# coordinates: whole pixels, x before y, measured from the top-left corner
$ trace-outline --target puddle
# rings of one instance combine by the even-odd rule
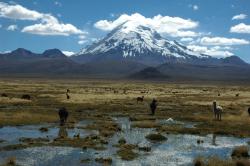
[[[120,138],[125,138],[125,139],[129,144],[133,144],[137,145],[143,141],[145,141],[145,136],[151,133],[155,130],[154,129],[148,128],[131,128],[131,121],[126,117],[120,117],[116,118],[113,118],[120,126],[122,130],[121,132],[117,132],[111,139],[111,142],[116,143],[117,143]]]
[[[161,119],[156,121],[161,125],[179,125],[184,127],[185,128],[195,128],[195,124],[196,125],[199,123],[189,122],[178,121],[171,118],[167,119]]]
[[[67,132],[68,137],[72,137],[76,134],[80,133],[80,136],[83,137],[92,134],[98,134],[98,132],[94,130],[89,130],[81,129],[81,127],[83,127],[91,123],[91,121],[86,120],[82,121],[81,121],[75,125],[75,128],[67,128],[66,131],[62,131],[65,129],[57,125],[59,124],[52,124],[34,125],[14,126],[7,126],[0,128],[0,140],[4,140],[4,142],[0,143],[0,146],[4,146],[7,145],[20,143],[19,140],[21,138],[48,138],[50,141],[57,137],[59,133],[66,132]],[[39,130],[42,126],[43,127],[49,128],[47,132],[42,132]]]
[[[168,139],[167,141],[160,143],[154,143],[148,142],[144,137],[150,133],[155,133],[154,129],[131,128],[131,123],[127,117],[120,117],[112,119],[120,125],[122,130],[109,139],[109,143],[106,146],[107,149],[103,151],[98,151],[91,149],[82,150],[81,148],[61,147],[51,147],[47,146],[41,147],[35,147],[19,150],[0,152],[0,163],[10,156],[15,156],[19,165],[39,166],[66,165],[102,165],[95,162],[95,158],[104,157],[102,158],[112,157],[112,165],[133,165],[137,166],[158,165],[165,165],[174,166],[179,165],[181,166],[192,165],[193,159],[199,156],[218,156],[225,159],[230,158],[231,151],[235,146],[248,145],[249,138],[239,138],[223,136],[217,136],[209,135],[205,136],[182,134],[171,134],[165,135]],[[120,159],[116,154],[117,148],[112,145],[117,144],[117,143],[120,138],[126,138],[127,143],[142,146],[147,146],[151,147],[151,152],[139,152],[140,156],[136,159],[132,161],[125,161]],[[23,126],[23,127],[18,127],[17,131],[24,127],[26,132],[27,136],[32,131],[31,136],[42,136],[38,134],[50,135],[57,134],[58,130],[51,128],[48,133],[42,133],[38,130],[41,126],[32,126],[31,128]],[[7,131],[8,128],[1,128],[0,132],[4,133],[5,137],[0,135],[0,139],[6,138],[6,133],[4,131],[8,132],[15,137],[14,130]],[[90,159],[89,163],[79,163],[83,159]],[[203,143],[198,144],[196,140],[203,140]],[[69,129],[69,133],[77,132]],[[85,122],[81,122],[80,126],[85,124]],[[87,132],[86,130],[81,132]],[[68,134],[72,136],[74,134]]]
[[[193,159],[198,156],[203,156],[207,157],[212,156],[218,156],[225,159],[230,158],[231,151],[235,146],[246,145],[249,139],[242,139],[231,137],[217,136],[215,142],[213,140],[213,136],[211,135],[204,136],[190,135],[182,135],[184,134],[174,135],[170,134],[165,136],[169,139],[167,141],[161,144],[153,145],[150,155],[140,157],[139,161],[134,161],[129,164],[144,165],[148,165],[148,163],[155,165],[174,165],[172,166],[179,165],[192,165]],[[205,143],[197,144],[197,139],[203,140]]]
[[[45,146],[43,147],[39,147],[29,148],[21,150],[9,151],[5,152],[1,152],[0,157],[0,161],[5,161],[4,159],[8,158],[10,156],[15,156],[16,158],[16,163],[17,165],[26,166],[40,166],[44,165],[48,166],[57,165],[79,165],[80,163],[80,156],[79,149],[75,148],[65,147],[49,147]]]
[[[158,165],[167,165],[172,166],[181,165],[179,166],[193,165],[193,159],[199,156],[203,156],[207,157],[212,156],[218,156],[225,159],[230,158],[231,153],[232,149],[236,146],[244,145],[248,145],[247,143],[250,139],[248,138],[243,139],[239,138],[223,136],[215,136],[211,135],[203,136],[183,134],[171,134],[165,135],[168,139],[167,141],[160,143],[154,143],[148,142],[145,138],[146,135],[150,133],[155,132],[154,129],[150,129],[130,128],[130,124],[129,119],[125,118],[117,118],[117,122],[121,125],[125,132],[118,133],[111,139],[116,142],[121,138],[124,137],[128,143],[136,144],[142,146],[151,147],[151,152],[144,152],[140,153],[140,157],[135,160],[131,161],[125,161],[118,158],[113,158],[113,165],[133,165],[137,166]],[[195,127],[196,123],[176,121],[171,119],[166,120],[159,120],[159,122],[165,125],[181,125],[187,128],[191,128]],[[203,143],[199,144],[198,145],[197,140],[203,140]]]

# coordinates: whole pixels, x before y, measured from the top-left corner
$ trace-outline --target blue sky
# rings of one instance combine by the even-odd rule
[[[145,22],[166,38],[179,41],[194,51],[208,54],[212,56],[220,57],[236,55],[250,63],[250,0],[211,0],[207,1],[201,0],[178,0],[174,1],[170,0],[76,0],[72,1],[68,0],[26,0],[4,1],[0,1],[0,52],[10,51],[20,47],[28,49],[35,52],[42,52],[46,49],[53,48],[58,48],[64,51],[73,52],[77,52],[88,44],[101,38],[115,27],[124,21],[140,19],[140,21]]]

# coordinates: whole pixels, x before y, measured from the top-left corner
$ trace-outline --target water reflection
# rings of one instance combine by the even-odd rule
[[[62,126],[60,126],[58,133],[58,138],[67,138],[68,137],[68,133],[66,127]]]
[[[212,134],[212,145],[217,146],[216,141],[216,134]]]

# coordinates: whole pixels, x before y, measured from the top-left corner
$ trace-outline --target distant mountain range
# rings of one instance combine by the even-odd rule
[[[208,55],[201,54],[194,52],[176,41],[170,41],[162,37],[153,29],[140,25],[132,25],[128,21],[112,31],[103,39],[83,49],[78,53],[70,57],[65,56],[60,50],[56,49],[47,50],[40,54],[34,53],[23,48],[19,48],[9,53],[0,54],[0,75],[23,75],[52,76],[76,76],[86,78],[116,78],[158,80],[223,80],[239,80],[243,81],[250,80],[250,65],[242,60],[238,57],[234,56],[223,58],[215,58]]]

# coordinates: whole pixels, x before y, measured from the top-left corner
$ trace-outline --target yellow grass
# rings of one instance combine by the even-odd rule
[[[0,112],[0,116],[1,122],[0,120],[0,125],[5,125],[22,124],[32,124],[37,123],[52,122],[56,122],[58,118],[56,114],[53,115],[49,114],[38,113],[22,112],[9,113],[7,112]]]
[[[9,96],[8,98],[0,97],[0,125],[9,125],[58,121],[58,116],[56,110],[60,107],[66,107],[70,114],[70,121],[75,121],[86,118],[99,119],[107,118],[116,115],[128,116],[135,121],[134,126],[147,127],[153,127],[162,128],[150,122],[155,119],[166,119],[170,118],[187,121],[192,121],[201,123],[194,132],[200,131],[209,132],[220,132],[224,131],[229,134],[237,130],[236,134],[243,135],[250,135],[247,129],[250,125],[250,118],[247,112],[250,102],[250,86],[244,85],[220,85],[190,84],[159,83],[141,82],[86,80],[61,80],[12,79],[8,80],[1,80],[0,85],[1,93],[5,93]],[[212,103],[215,99],[223,108],[222,122],[218,122],[213,120]],[[150,114],[149,104],[154,97],[158,100],[158,106],[154,119],[150,119],[149,112]],[[19,99],[24,94],[29,94],[32,99],[31,101]],[[137,104],[136,98],[140,96],[145,96],[144,102]],[[70,89],[70,99],[66,100],[66,89]],[[86,114],[86,110],[92,111]],[[118,94],[113,92],[118,90]],[[239,93],[238,97],[234,96]],[[122,92],[126,89],[126,93]]]

